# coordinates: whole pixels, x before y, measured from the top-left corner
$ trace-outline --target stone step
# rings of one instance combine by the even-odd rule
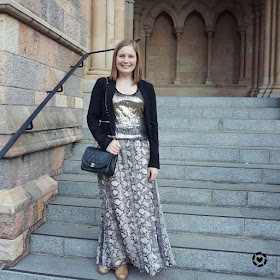
[[[165,114],[158,119],[159,130],[164,129],[172,129],[194,131],[216,131],[225,132],[229,131],[258,132],[280,132],[280,119],[263,119],[259,120],[253,119],[237,119],[215,118],[194,118],[187,117],[183,114],[180,116],[172,116]]]
[[[161,167],[159,175],[159,178],[166,179],[178,179],[190,181],[205,181],[218,182],[241,183],[271,184],[279,185],[280,179],[280,165],[241,164],[212,162],[192,162],[181,160],[182,161],[174,160],[161,160]]]
[[[160,152],[160,158],[163,159],[181,160],[194,161],[221,162],[237,163],[246,164],[273,164],[275,165],[280,164],[280,148],[266,147],[252,147],[232,146],[220,147],[201,145],[178,145],[166,142],[167,143],[161,143],[159,148]],[[85,147],[84,145],[79,152],[82,152]]]
[[[209,97],[196,97],[174,96],[175,97],[169,96],[157,96],[157,107],[171,107],[169,106],[178,107],[184,107],[191,108],[196,107],[201,108],[210,107],[218,108],[216,107],[229,108],[243,108],[247,109],[254,108],[275,108],[280,107],[279,98],[263,98],[241,97],[217,97],[213,96]],[[90,86],[87,86],[87,79],[84,84],[85,88],[84,94],[85,92],[88,97],[87,93],[91,93],[93,85],[90,80]]]
[[[56,177],[56,181],[58,181],[58,194],[62,196],[72,197],[89,198],[99,198],[99,191],[97,183],[97,176],[94,174],[63,174]]]
[[[216,207],[186,205],[166,204],[162,204],[166,224],[168,231],[177,231],[226,236],[233,236],[247,238],[257,238],[271,240],[280,240],[280,210],[275,210],[238,208]],[[101,209],[101,201],[98,199],[63,197],[59,197],[48,205],[47,212],[47,220],[51,222],[82,224],[91,226],[100,225]]]
[[[224,272],[229,272],[230,266],[234,273],[241,273],[254,275],[252,267],[252,257],[257,251],[265,253],[271,266],[273,262],[272,270],[277,264],[277,258],[280,254],[280,241],[262,240],[246,238],[239,238],[221,237],[197,234],[177,232],[169,232],[169,237],[178,268],[189,269],[209,270],[215,272],[219,271]],[[32,253],[50,254],[58,256],[92,258],[96,257],[96,251],[99,227],[89,227],[85,225],[77,225],[53,223],[49,223],[43,225],[33,233],[32,238],[31,249]],[[212,260],[207,266],[209,257],[214,257],[215,261]],[[237,258],[244,261],[237,265]],[[273,275],[271,269],[270,276],[274,276]],[[232,263],[232,258],[236,261]],[[200,265],[196,262],[200,260]],[[266,269],[270,269],[267,265]]]
[[[280,179],[280,165],[241,164],[212,162],[193,162],[181,160],[161,160],[161,168],[158,177],[160,179],[178,179],[190,181],[206,181],[219,182],[242,183],[271,184],[279,185]],[[64,173],[79,174],[85,174],[89,172],[81,170],[81,156],[74,156],[64,161],[63,168]]]
[[[158,182],[161,201],[168,204],[199,205],[218,207],[238,207],[266,209],[280,209],[280,185],[243,184],[217,183],[210,182],[175,180],[169,180],[159,179]]]
[[[225,122],[224,126],[226,127],[231,119],[237,121],[232,123],[236,124],[240,121],[252,121],[252,123],[260,121],[260,123],[264,123],[266,121],[276,120],[276,121],[280,119],[280,108],[253,108],[249,109],[245,108],[201,108],[181,108],[169,106],[158,106],[157,109],[158,118],[158,122],[161,123],[161,120],[166,119],[172,120],[173,119],[178,119],[182,120],[187,119],[191,121],[195,119],[201,122],[211,120],[224,120]],[[87,126],[86,114],[84,114],[83,119],[84,126]],[[217,123],[211,121],[212,126]],[[219,128],[221,126],[219,122]]]
[[[197,130],[201,129],[208,130],[218,130],[222,131],[227,130],[234,130],[238,131],[248,129],[251,131],[279,131],[280,125],[279,126],[280,112],[280,108],[256,109],[251,112],[245,109],[216,108],[215,110],[207,108],[208,109],[189,109],[186,111],[178,111],[178,108],[167,107],[158,107],[158,118],[159,128],[174,127],[180,128],[181,127],[187,128],[191,130]],[[85,117],[84,115],[83,126],[87,127],[86,115]]]
[[[100,275],[97,270],[96,259],[88,258],[58,257],[60,256],[34,254],[30,254],[14,267],[6,270],[2,270],[0,274],[0,280],[63,280],[67,279],[78,280],[110,280],[115,279],[114,270],[105,275]],[[209,261],[204,258],[207,265],[204,265],[202,260],[198,259],[199,255],[190,251],[183,259],[189,267],[191,262],[197,262],[196,267],[201,266],[203,271],[181,269],[177,267],[173,267],[169,270],[163,271],[153,276],[153,280],[182,280],[184,279],[193,280],[266,280],[279,279],[279,272],[273,271],[276,264],[275,258],[273,256],[264,268],[259,268],[250,263],[252,259],[250,255],[245,255],[245,263],[239,262],[237,258],[226,263],[224,259],[221,264],[216,264],[220,273],[211,272],[206,269],[211,263],[216,261],[216,257]],[[141,273],[136,267],[129,265],[129,280],[147,280],[152,278],[147,274]],[[229,274],[230,267],[233,266],[239,267],[238,271],[243,271],[235,274]],[[222,257],[222,252],[216,254]],[[220,261],[219,257],[216,262]]]
[[[242,145],[244,147],[280,147],[280,133],[269,133],[237,132],[228,132],[210,131],[212,132],[204,131],[189,131],[183,130],[179,131],[175,129],[170,129],[166,130],[159,130],[159,138],[161,143],[172,143],[176,145],[180,144],[197,145],[206,145],[222,147],[227,146],[238,146]]]
[[[239,146],[217,147],[213,147],[204,145],[183,145],[168,143],[160,143],[159,151],[160,155],[160,159],[184,160],[193,161],[225,162],[234,163],[257,164],[280,164],[280,148],[264,147],[245,147]],[[84,152],[87,146],[98,146],[94,140],[84,140],[74,144],[72,152],[74,156],[81,156]]]
[[[225,132],[229,131],[252,132],[280,132],[280,120],[254,120],[242,119],[244,120],[236,119],[208,119],[186,118],[165,118],[167,117],[158,119],[159,130],[164,129],[172,129],[194,131],[216,131]]]
[[[280,112],[279,108],[218,108],[220,107],[213,108],[209,107],[203,108],[204,107],[190,108],[186,108],[174,106],[169,106],[163,105],[165,106],[158,106],[157,109],[158,119],[171,118],[169,119],[176,118],[182,118],[180,119],[186,118],[193,119],[191,118],[200,119],[236,119],[259,120],[280,120]]]
[[[160,145],[168,144],[173,145],[199,145],[219,147],[235,146],[240,147],[253,147],[257,148],[262,147],[271,147],[280,148],[280,133],[275,133],[253,132],[249,133],[245,132],[236,132],[230,131],[225,132],[217,131],[192,131],[172,129],[165,130],[161,129],[159,132]],[[84,139],[87,140],[93,140],[93,137],[91,133],[88,129],[83,129]]]
[[[270,209],[280,209],[280,185],[244,184],[216,183],[211,182],[174,180],[162,179],[158,179],[157,182],[158,183],[160,196],[162,203],[180,204],[187,205],[199,205],[219,207],[219,206],[228,207],[263,208]],[[77,174],[64,174],[57,177],[59,195],[69,197],[92,198],[99,198],[99,191],[97,183],[97,176],[93,174],[75,175]]]
[[[32,238],[31,249],[33,253],[51,254],[61,256],[90,257],[96,257],[96,249],[99,231],[99,226],[92,226],[80,224],[54,223],[45,223],[32,234]],[[170,241],[172,248],[179,248],[222,251],[250,253],[252,254],[256,253],[256,247],[258,251],[265,252],[267,255],[274,256],[280,255],[280,241],[255,239],[251,238],[242,238],[218,236],[207,235],[192,233],[168,231]]]
[[[157,99],[157,106],[169,107],[173,107],[202,108],[213,108],[211,107],[218,108],[243,108],[247,109],[252,108],[276,108],[280,107],[280,98],[267,98],[235,97],[168,97],[158,96]]]

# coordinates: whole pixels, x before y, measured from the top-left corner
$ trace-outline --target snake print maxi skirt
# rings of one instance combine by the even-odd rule
[[[147,177],[147,169],[149,158],[149,144],[148,140],[119,140],[121,147],[114,176],[98,175],[98,179],[102,204],[102,209],[101,224],[97,249],[97,264],[102,264],[104,268],[118,268],[121,264],[130,263],[139,268],[140,272],[146,272],[153,276],[158,272],[175,264],[174,257],[172,253],[165,225],[156,182],[148,182]]]

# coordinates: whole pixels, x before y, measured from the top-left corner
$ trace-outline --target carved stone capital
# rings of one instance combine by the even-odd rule
[[[143,5],[135,4],[134,7],[134,15],[137,15],[141,16],[144,9],[144,6]]]
[[[141,5],[135,5],[134,8],[134,21],[140,21],[142,14],[142,13],[144,9],[145,8]]]
[[[240,34],[241,35],[245,35],[246,33],[246,27],[244,26],[240,26],[238,29],[238,31]]]
[[[177,36],[181,35],[183,33],[183,29],[181,28],[174,28],[174,32],[176,35]]]
[[[145,36],[148,37],[150,37],[152,33],[152,29],[145,29],[145,26],[144,28],[145,32]]]
[[[205,29],[207,33],[210,32],[214,32],[215,31],[214,27],[211,26],[207,26],[209,27],[205,27],[207,28]]]

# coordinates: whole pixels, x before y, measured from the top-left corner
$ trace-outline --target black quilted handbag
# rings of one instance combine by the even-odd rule
[[[95,173],[106,174],[104,175],[112,176],[114,173],[117,160],[117,155],[114,155],[99,148],[93,147],[87,147],[82,157],[82,160],[81,169],[87,171]]]
[[[114,173],[117,160],[117,156],[105,151],[100,148],[90,146],[88,147],[87,147],[82,157],[82,160],[81,169],[87,171],[95,173],[104,174],[110,176],[112,176]],[[105,95],[105,105],[107,114],[108,116],[107,101],[106,103],[107,97],[107,92],[108,78],[106,78]]]

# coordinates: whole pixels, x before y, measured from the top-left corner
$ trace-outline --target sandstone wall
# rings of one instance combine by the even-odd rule
[[[70,69],[88,50],[88,24],[90,0],[79,1],[75,0],[8,0],[0,2],[0,150],[47,95],[47,91],[51,91]],[[83,138],[80,128],[82,124],[83,98],[83,89],[85,68],[78,68],[65,84],[62,92],[56,94],[42,111],[33,121],[34,129],[27,131],[20,137],[0,162],[0,264],[12,264],[28,252],[28,239],[31,231],[44,221],[45,204],[50,200],[54,198],[57,192],[57,183],[52,179],[61,172],[63,160],[71,155],[72,143]]]

